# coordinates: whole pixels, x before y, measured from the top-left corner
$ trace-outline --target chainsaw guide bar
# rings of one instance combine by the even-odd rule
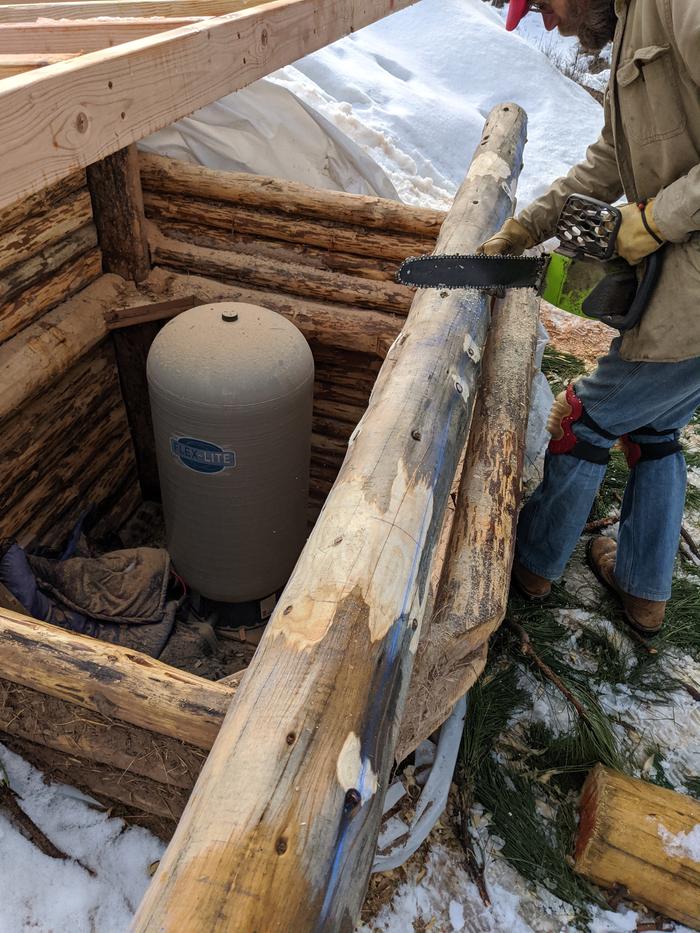
[[[525,257],[445,254],[410,257],[403,262],[396,273],[396,280],[402,284],[417,288],[431,288],[447,290],[468,289],[486,290],[496,288],[540,288],[547,261],[547,256]]]

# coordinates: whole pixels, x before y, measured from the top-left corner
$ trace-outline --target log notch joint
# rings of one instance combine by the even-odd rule
[[[125,279],[141,282],[148,276],[151,266],[145,226],[144,206],[136,146],[132,144],[87,167],[87,179],[92,201],[93,212],[99,243],[103,256],[103,271],[116,273]]]

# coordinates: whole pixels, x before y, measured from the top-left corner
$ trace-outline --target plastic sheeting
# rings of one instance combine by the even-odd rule
[[[249,87],[227,96],[141,141],[138,148],[218,170],[274,176],[307,184],[318,188],[344,191],[399,200],[396,189],[382,168],[344,133],[285,88],[267,79],[262,79]]]

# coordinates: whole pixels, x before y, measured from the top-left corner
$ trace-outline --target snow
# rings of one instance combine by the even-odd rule
[[[333,188],[370,191],[389,186],[406,202],[446,208],[463,178],[490,109],[499,102],[514,101],[526,109],[529,119],[528,142],[519,189],[520,202],[526,203],[583,156],[587,146],[597,138],[602,124],[602,108],[583,88],[566,78],[529,38],[505,31],[501,14],[482,0],[424,0],[305,58],[246,89],[147,139],[144,146],[220,168],[249,170]],[[538,42],[543,32],[540,17],[530,17],[529,28]],[[330,126],[337,131],[332,143],[319,141]],[[284,98],[271,89],[288,91]]]
[[[121,933],[126,930],[150,879],[149,866],[162,855],[163,844],[143,828],[125,826],[121,820],[109,818],[100,806],[75,790],[59,784],[44,785],[41,773],[0,744],[0,758],[7,772],[11,786],[20,796],[19,804],[55,845],[72,858],[66,861],[50,858],[23,837],[4,815],[0,813],[0,851],[3,855],[0,877],[0,933],[16,933],[29,929],[54,933]]]
[[[667,853],[675,857],[681,857],[689,859],[700,864],[700,824],[696,824],[692,829],[686,832],[680,832],[676,834],[671,833],[663,824],[659,824],[658,829],[658,834],[664,844],[664,848]]]

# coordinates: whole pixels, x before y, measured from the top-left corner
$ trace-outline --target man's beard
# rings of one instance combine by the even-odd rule
[[[584,51],[595,53],[601,51],[613,38],[615,30],[616,18],[614,10],[614,0],[569,0],[570,15],[565,24],[566,34],[576,35]]]

